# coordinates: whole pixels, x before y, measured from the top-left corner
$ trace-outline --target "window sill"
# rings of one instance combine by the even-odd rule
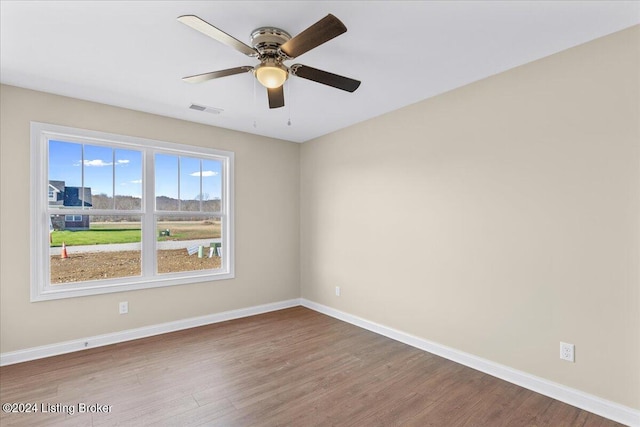
[[[152,278],[133,277],[128,281],[123,281],[123,278],[114,279],[112,283],[106,280],[79,282],[71,284],[63,284],[51,286],[46,289],[42,289],[32,292],[31,298],[31,302],[46,301],[51,300],[86,296],[154,288],[198,283],[222,280],[233,279],[235,276],[233,272],[215,272],[207,271],[205,272],[193,272],[187,276],[182,273],[169,274],[156,276]]]

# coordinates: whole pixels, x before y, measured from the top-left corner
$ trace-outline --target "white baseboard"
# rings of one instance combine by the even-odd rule
[[[640,427],[640,411],[595,396],[494,362],[427,340],[364,319],[306,299],[302,298],[299,303],[305,307],[398,341],[461,364],[536,392],[626,425]]]
[[[255,315],[301,305],[299,298],[283,301],[234,310],[155,325],[79,339],[0,354],[0,366],[8,365],[58,355],[127,341],[166,333],[216,323]]]
[[[59,343],[0,354],[0,366],[8,365],[117,343],[215,323],[246,317],[301,305],[313,310],[442,357],[558,400],[623,424],[635,427],[640,427],[640,411],[598,397],[470,354],[384,326],[303,298],[288,300],[171,322]]]

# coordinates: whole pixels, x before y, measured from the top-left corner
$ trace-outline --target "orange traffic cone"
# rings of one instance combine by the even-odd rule
[[[65,259],[69,257],[68,256],[65,243],[63,241],[61,255],[61,259]]]

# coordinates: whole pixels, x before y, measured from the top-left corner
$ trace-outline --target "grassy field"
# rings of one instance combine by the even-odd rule
[[[63,242],[68,246],[105,244],[126,243],[133,243],[140,242],[141,232],[139,228],[137,229],[100,229],[84,231],[54,231],[52,234],[52,240],[51,247],[61,246]]]
[[[180,240],[188,240],[210,238],[217,238],[221,237],[221,225],[219,221],[199,221],[195,222],[185,221],[159,221],[157,224],[157,241]],[[170,229],[170,236],[159,236],[159,231]]]
[[[82,231],[53,231],[51,247],[61,247],[63,242],[68,246],[127,243],[135,243],[140,242],[141,238],[140,224],[135,222],[120,222],[108,223],[91,223],[90,230]],[[221,234],[220,221],[158,221],[156,235],[158,241],[203,239],[208,238],[219,238]],[[159,231],[170,229],[170,236],[159,236]]]

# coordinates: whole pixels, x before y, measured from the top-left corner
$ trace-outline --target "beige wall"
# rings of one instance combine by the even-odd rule
[[[640,149],[639,26],[526,65],[304,144],[301,151],[301,273],[302,297],[637,409],[640,405]],[[560,340],[576,345],[576,364],[559,360]],[[334,286],[342,287],[342,297],[334,296]]]
[[[16,350],[241,308],[299,297],[299,144],[281,141],[43,93],[2,85],[0,89],[0,204],[0,353]],[[180,143],[217,148],[235,152],[236,279],[35,303],[29,303],[29,190],[30,120]],[[129,301],[129,315],[118,315],[118,301]]]
[[[301,145],[7,86],[0,86],[0,353],[287,299],[300,296],[344,311],[638,409],[640,405],[640,141],[639,27],[635,27]],[[235,151],[236,157],[236,279],[232,280],[35,303],[29,303],[29,124],[31,120]],[[558,357],[559,340],[576,344],[576,364],[561,362]],[[130,304],[130,315],[117,315],[117,303],[125,298]],[[334,296],[334,286],[342,286],[342,297]]]

